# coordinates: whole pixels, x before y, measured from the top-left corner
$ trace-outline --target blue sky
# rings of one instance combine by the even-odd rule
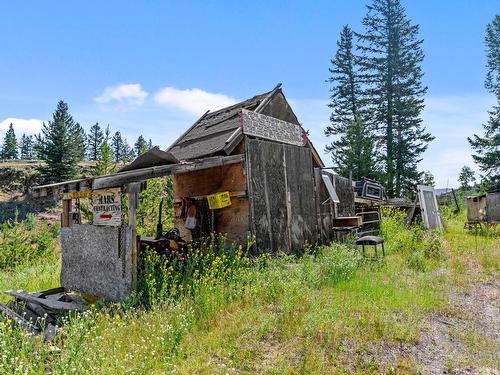
[[[322,149],[329,140],[322,135],[328,120],[328,70],[330,58],[334,55],[339,32],[345,23],[360,31],[367,1],[260,1],[246,2],[224,1],[107,1],[59,2],[49,1],[1,2],[2,23],[0,37],[0,134],[2,138],[10,120],[18,133],[35,133],[39,131],[41,120],[49,120],[58,100],[68,101],[73,117],[86,128],[97,122],[122,132],[131,142],[141,133],[164,149],[202,113],[271,89],[279,82],[318,149]],[[485,71],[484,28],[500,10],[499,0],[405,0],[404,4],[411,19],[420,24],[426,58],[424,63],[425,83],[429,87],[423,116],[426,127],[437,137],[426,152],[420,168],[434,173],[439,187],[455,186],[460,166],[467,164],[474,167],[466,137],[480,131],[494,100],[482,87]],[[330,156],[323,156],[328,164]]]

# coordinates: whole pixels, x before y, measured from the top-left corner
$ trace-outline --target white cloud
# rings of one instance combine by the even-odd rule
[[[202,114],[208,110],[212,111],[229,106],[236,103],[235,99],[226,95],[217,93],[212,93],[196,88],[183,90],[172,87],[165,87],[157,92],[154,97],[154,99],[157,103],[167,107],[175,108],[180,110],[198,115]]]
[[[18,138],[23,134],[32,135],[39,133],[42,127],[43,120],[37,119],[31,118],[33,119],[27,119],[15,118],[11,117],[7,118],[0,122],[0,133],[4,134],[8,129],[10,124],[12,123],[15,132]]]
[[[143,91],[141,84],[119,84],[121,85],[110,86],[106,87],[100,96],[94,98],[94,101],[98,103],[103,104],[114,102],[123,104],[128,105],[133,105],[135,106],[142,105],[148,94],[144,89]]]

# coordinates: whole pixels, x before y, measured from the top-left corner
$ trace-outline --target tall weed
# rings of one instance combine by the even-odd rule
[[[214,234],[196,247],[189,245],[185,254],[160,255],[153,251],[148,251],[141,257],[140,266],[140,277],[137,288],[138,301],[146,305],[151,306],[186,295],[194,295],[202,285],[216,285],[230,279],[244,268],[250,265],[251,261],[247,256],[248,248],[244,251],[242,247],[234,243],[228,245],[225,235]]]
[[[25,265],[30,264],[44,256],[53,255],[58,234],[58,227],[49,225],[46,221],[35,221],[33,215],[29,214],[25,221],[18,221],[17,217],[13,220],[8,220],[0,225],[0,270],[13,269],[21,265]]]

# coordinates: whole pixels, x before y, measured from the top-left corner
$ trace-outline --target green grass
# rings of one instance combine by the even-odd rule
[[[167,272],[153,283],[144,284],[141,290],[149,296],[146,308],[131,299],[123,304],[99,306],[80,316],[69,317],[56,341],[50,345],[0,323],[0,373],[90,373],[119,374],[127,372],[140,374],[163,373],[303,373],[414,373],[419,368],[419,359],[405,353],[385,359],[380,355],[386,348],[418,344],[428,316],[433,312],[449,316],[467,316],[448,303],[448,291],[453,288],[470,288],[472,282],[498,276],[499,246],[498,234],[488,233],[477,237],[463,230],[463,217],[449,218],[445,234],[427,234],[418,227],[406,230],[399,214],[386,211],[383,230],[387,243],[388,257],[380,262],[364,261],[347,246],[333,244],[301,257],[261,258],[250,262],[242,255],[226,254],[219,249],[208,257],[201,254],[195,268],[181,271],[189,279],[177,279]],[[0,288],[34,290],[58,285],[59,264],[55,256],[44,261],[9,271],[0,271]],[[498,366],[494,354],[495,347],[483,337],[464,331],[451,333],[466,343],[463,357],[449,359],[449,367],[479,362],[492,368]],[[175,293],[175,299],[168,296],[181,285],[190,285],[181,293]],[[410,260],[418,253],[420,266],[415,267]]]

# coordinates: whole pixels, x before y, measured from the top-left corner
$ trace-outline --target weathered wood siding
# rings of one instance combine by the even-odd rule
[[[316,236],[313,174],[311,150],[307,148],[247,138],[245,142],[246,150],[248,187],[251,204],[251,230],[256,239],[256,248],[258,252],[268,251],[275,253],[282,251],[287,253],[303,249],[305,242],[316,243]]]
[[[244,164],[241,163],[231,165],[186,173],[173,176],[174,198],[176,202],[174,206],[174,224],[180,231],[183,238],[189,241],[191,240],[191,231],[184,227],[185,219],[180,217],[180,204],[178,203],[180,198],[186,198],[201,197],[218,192],[228,191],[231,193],[245,193],[247,189]],[[249,202],[246,196],[231,197],[232,205],[221,209],[214,210],[215,218],[215,231],[221,233],[226,233],[229,240],[237,242],[241,244],[246,244],[249,227]]]
[[[273,97],[262,110],[261,113],[281,120],[300,125],[300,124],[297,118],[282,92],[281,91],[276,93]]]
[[[493,193],[487,193],[486,198],[486,218],[488,223],[499,223],[500,221],[500,192],[497,192]]]
[[[346,178],[338,175],[334,175],[333,183],[336,192],[339,198],[340,202],[337,206],[337,216],[342,217],[355,215],[354,190],[351,179]]]

